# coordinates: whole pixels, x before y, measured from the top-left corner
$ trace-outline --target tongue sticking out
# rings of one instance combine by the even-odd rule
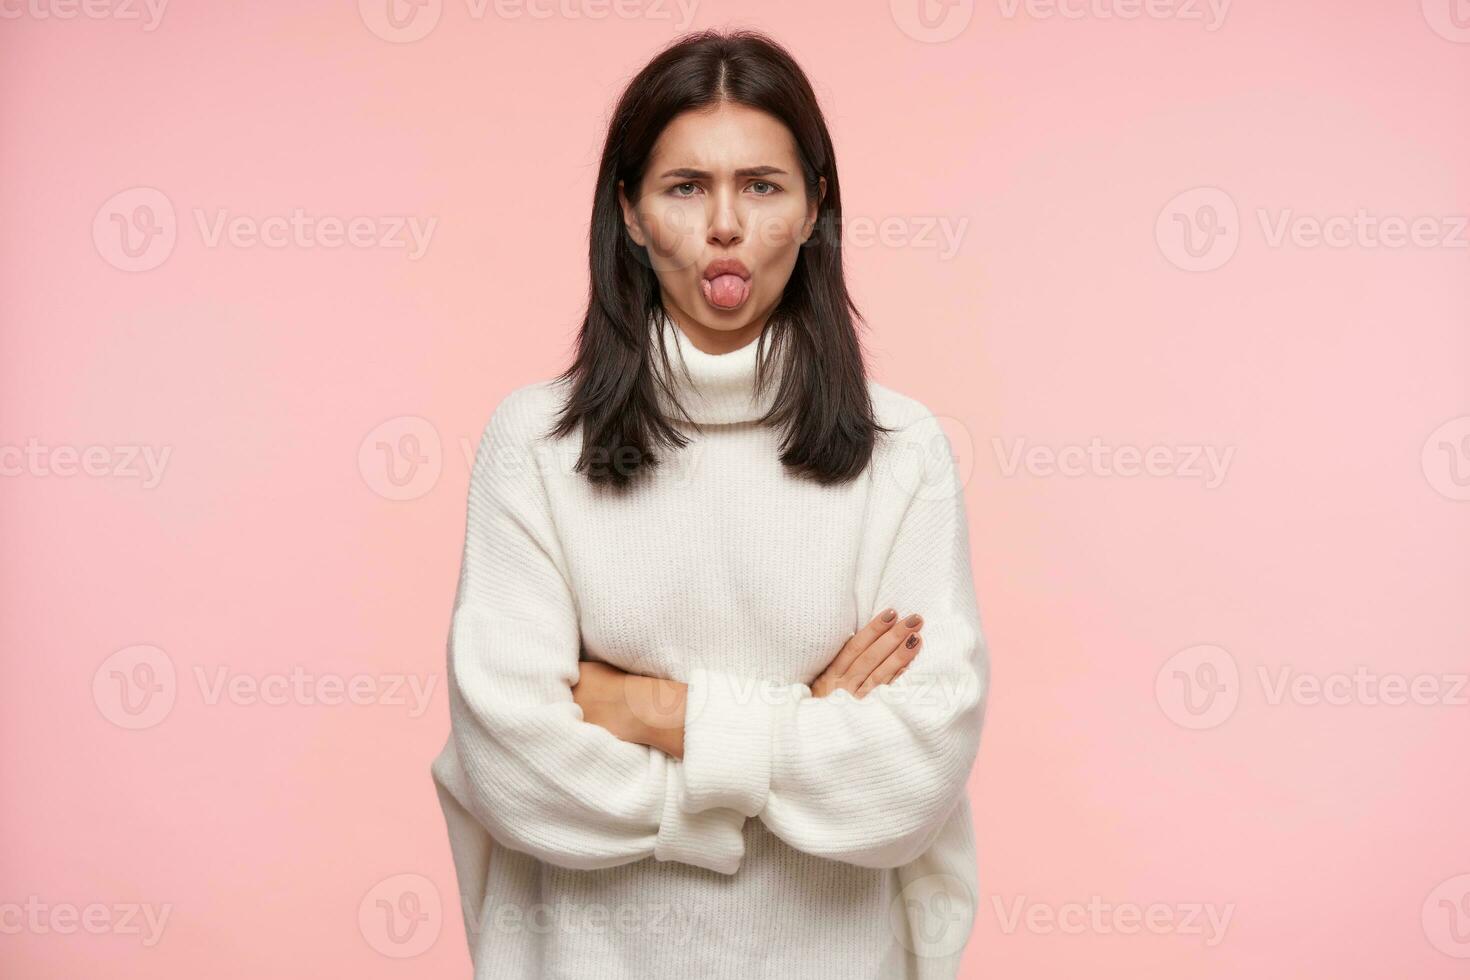
[[[736,274],[724,274],[714,278],[700,281],[707,300],[714,306],[725,309],[732,309],[741,305],[747,297],[749,290],[749,282]]]

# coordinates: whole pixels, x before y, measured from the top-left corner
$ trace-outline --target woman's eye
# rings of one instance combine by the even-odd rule
[[[689,197],[699,188],[695,182],[686,182],[671,187],[670,192],[677,197]],[[757,192],[758,196],[769,196],[779,191],[779,187],[773,183],[761,180],[756,180],[750,186],[754,188],[766,188]],[[689,189],[689,193],[682,193],[685,188]]]

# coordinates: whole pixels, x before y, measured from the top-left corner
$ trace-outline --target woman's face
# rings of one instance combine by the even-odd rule
[[[793,136],[782,122],[760,110],[728,103],[710,110],[684,112],[673,119],[659,136],[633,201],[620,181],[619,195],[628,234],[647,251],[667,310],[701,348],[720,354],[755,339],[778,303],[797,260],[802,243],[810,236],[827,183],[820,179],[818,201],[807,201]]]

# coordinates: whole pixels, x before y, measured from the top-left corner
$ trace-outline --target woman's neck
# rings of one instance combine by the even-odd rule
[[[683,334],[700,351],[714,355],[723,355],[740,349],[761,335],[769,318],[769,310],[752,322],[741,327],[723,330],[707,326],[683,311],[666,303],[665,308]]]
[[[717,353],[706,350],[669,314],[659,311],[651,317],[650,327],[654,332],[650,354],[657,379],[667,382],[669,390],[659,386],[660,403],[665,413],[674,418],[686,417],[699,424],[723,424],[754,421],[762,417],[773,403],[778,387],[782,359],[767,340],[767,356],[771,358],[771,376],[761,391],[756,392],[757,364],[762,331],[749,332],[742,330],[743,344],[737,337],[727,351]],[[664,372],[658,341],[661,335],[673,374]],[[727,335],[735,332],[714,331]]]

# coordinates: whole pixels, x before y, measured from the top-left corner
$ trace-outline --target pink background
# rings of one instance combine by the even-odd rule
[[[153,25],[140,5],[83,17],[61,0],[7,8],[0,76],[0,462],[0,649],[1,975],[32,978],[468,977],[453,868],[427,765],[446,735],[443,649],[460,553],[470,449],[501,395],[563,366],[584,297],[586,224],[603,128],[617,88],[682,27],[759,26],[789,45],[813,79],[834,133],[847,208],[848,265],[875,377],[941,412],[967,470],[976,582],[993,657],[992,699],[972,784],[982,888],[967,976],[1448,978],[1470,970],[1470,718],[1465,598],[1470,580],[1470,297],[1464,216],[1470,207],[1470,37],[1443,3],[1232,3],[1219,21],[1197,0],[1124,19],[1126,0],[1072,0],[1067,18],[1039,3],[935,6],[927,28],[912,4],[699,3],[687,25],[675,5],[606,7],[567,0],[548,16],[432,0],[396,35],[378,1],[171,4]],[[302,234],[281,247],[208,236],[218,215],[257,222],[298,209],[311,219],[368,219],[372,242],[331,248]],[[1273,234],[1280,220],[1359,214],[1430,221],[1432,241],[1395,247],[1359,229],[1341,247]],[[1063,452],[1097,438],[1103,446],[1160,447],[1155,475],[1118,476],[1106,458],[1071,476],[1009,458],[1016,446]],[[1422,689],[1426,703],[1393,704],[1355,687],[1335,703],[1273,686],[1284,675],[1332,684],[1356,670]],[[397,215],[435,223],[422,255],[377,244]],[[119,217],[162,230],[137,256],[122,250]],[[1214,485],[1188,459],[1207,447],[1230,461]],[[168,915],[160,935],[139,930],[141,908]],[[160,481],[132,454],[169,452]],[[1127,930],[1151,906],[1173,925]],[[1218,934],[1191,907],[1231,916]]]

